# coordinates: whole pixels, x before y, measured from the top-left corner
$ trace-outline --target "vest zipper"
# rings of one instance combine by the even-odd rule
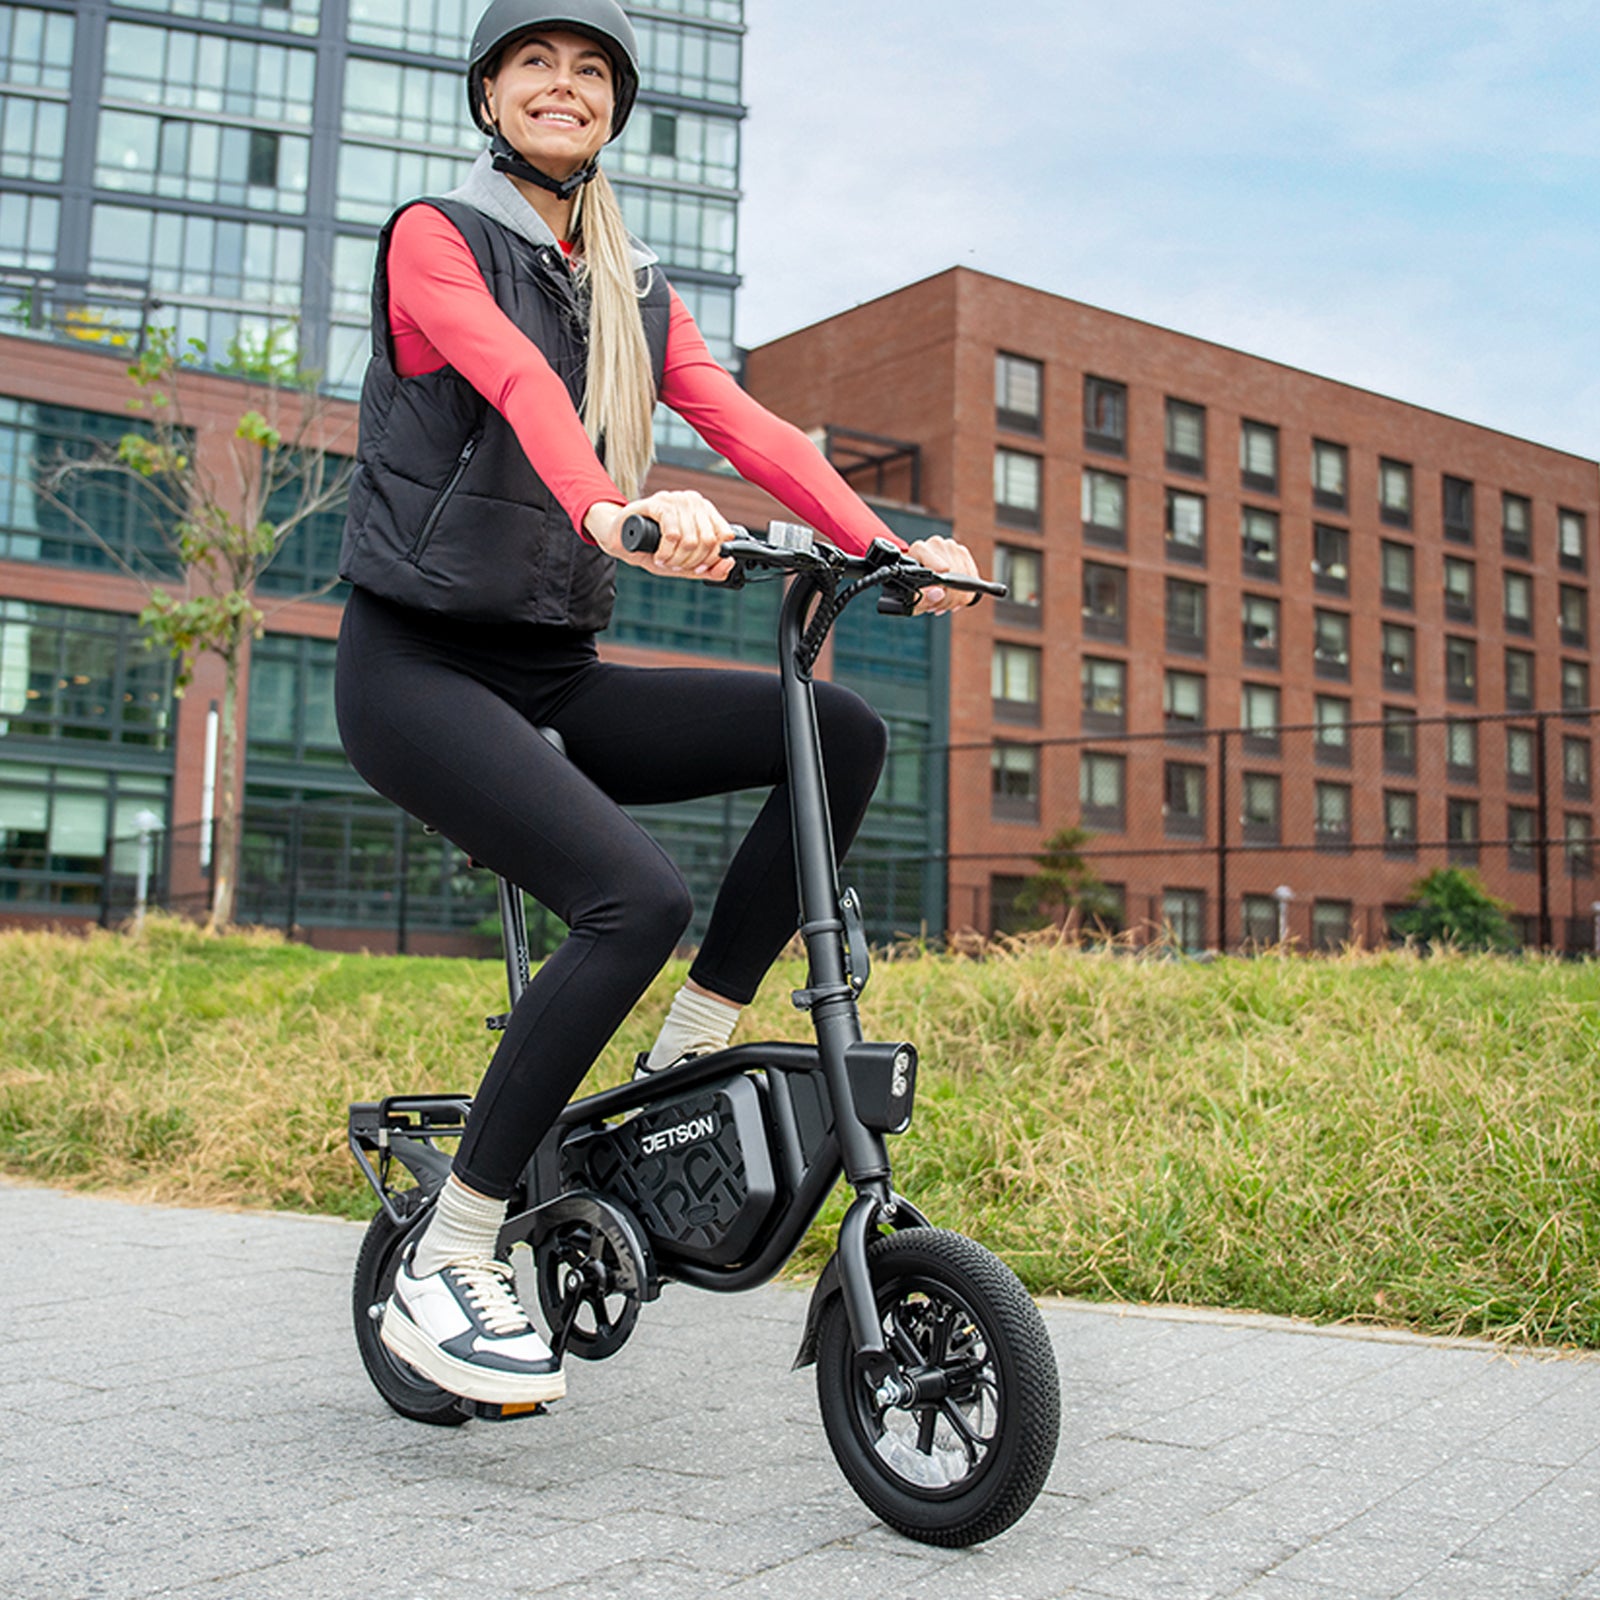
[[[447,505],[457,488],[481,439],[481,434],[475,434],[466,441],[449,478],[436,499],[406,558],[414,564],[419,564],[436,529],[438,523]]]

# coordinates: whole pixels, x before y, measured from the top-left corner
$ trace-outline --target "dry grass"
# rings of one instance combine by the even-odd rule
[[[916,1039],[924,1060],[916,1127],[895,1146],[898,1186],[939,1221],[975,1234],[1007,1256],[1035,1291],[1208,1304],[1600,1348],[1600,967],[1486,957],[1349,956],[1326,960],[1275,955],[1201,965],[1029,943],[973,959],[915,951],[878,964],[865,1008],[873,1035]],[[470,1090],[493,1045],[480,1019],[503,1005],[499,964],[322,954],[257,934],[213,940],[158,920],[142,938],[0,935],[0,1165],[15,1174],[193,1203],[239,1203],[363,1214],[370,1204],[343,1143],[346,1102],[403,1090]],[[616,1081],[650,1038],[682,966],[666,972],[597,1068],[595,1083]],[[776,971],[740,1036],[802,1038],[805,1024],[786,999],[801,970]],[[828,1242],[817,1234],[801,1261],[820,1264]]]

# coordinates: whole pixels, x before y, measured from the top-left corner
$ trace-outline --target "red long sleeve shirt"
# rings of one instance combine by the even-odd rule
[[[389,313],[398,372],[408,378],[452,366],[507,419],[534,469],[581,532],[590,507],[599,502],[628,503],[599,461],[563,383],[539,350],[497,305],[464,238],[445,216],[429,205],[406,209],[393,230],[388,260]],[[848,552],[861,553],[876,537],[904,545],[855,494],[803,433],[761,407],[712,357],[690,314],[674,290],[660,398],[743,475]]]

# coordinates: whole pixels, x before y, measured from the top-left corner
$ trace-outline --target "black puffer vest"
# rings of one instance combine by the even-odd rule
[[[469,620],[521,621],[597,632],[609,622],[615,595],[614,560],[583,539],[530,464],[506,419],[451,367],[407,379],[397,375],[390,327],[386,262],[393,228],[403,206],[380,235],[373,291],[373,351],[361,396],[359,449],[341,555],[340,576],[365,589],[406,606]],[[587,311],[557,246],[537,247],[472,207],[452,200],[428,199],[462,232],[499,307],[547,358],[577,407],[582,407],[587,357]],[[662,382],[670,309],[667,282],[654,267],[640,306],[657,392]]]

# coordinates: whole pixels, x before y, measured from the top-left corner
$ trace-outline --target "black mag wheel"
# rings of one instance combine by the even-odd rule
[[[356,1342],[367,1373],[381,1396],[396,1412],[418,1422],[439,1426],[458,1426],[468,1419],[457,1397],[429,1381],[393,1354],[381,1341],[379,1315],[392,1290],[401,1247],[411,1230],[412,1222],[425,1204],[420,1190],[408,1190],[396,1197],[396,1206],[405,1220],[399,1226],[381,1209],[366,1230],[356,1264],[352,1293],[352,1308]]]
[[[818,1337],[817,1382],[823,1424],[837,1462],[859,1496],[884,1522],[910,1538],[935,1545],[966,1546],[994,1537],[1027,1512],[1044,1484],[1055,1455],[1061,1400],[1056,1362],[1041,1316],[1012,1270],[978,1243],[951,1231],[915,1228],[878,1238],[868,1247],[868,1261],[886,1347],[918,1390],[909,1404],[888,1404],[857,1369],[843,1294],[832,1296],[823,1313]]]

